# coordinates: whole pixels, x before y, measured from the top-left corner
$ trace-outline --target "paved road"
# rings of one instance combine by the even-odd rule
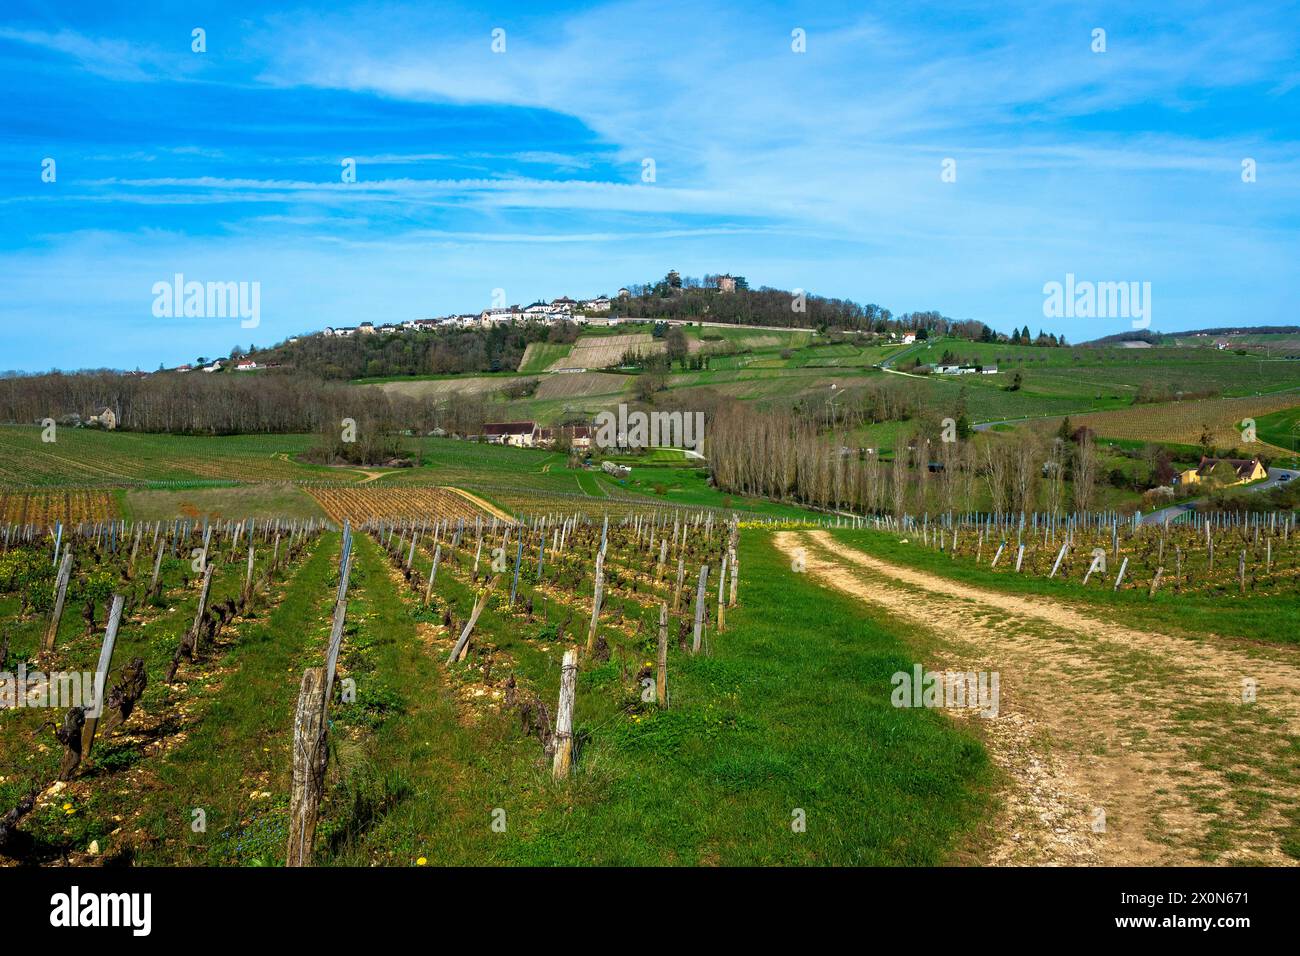
[[[1181,515],[1196,510],[1196,506],[1203,498],[1184,502],[1144,515],[1140,520],[1142,524],[1161,524],[1168,520],[1172,521]],[[1266,479],[1246,489],[1251,492],[1264,491],[1282,484],[1284,480],[1289,481],[1300,480],[1300,471],[1283,468],[1270,468]]]

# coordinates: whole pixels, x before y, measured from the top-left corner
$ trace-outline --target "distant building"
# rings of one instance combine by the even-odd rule
[[[236,364],[235,369],[237,371],[245,371],[256,370],[259,366],[255,361],[249,360],[245,360]]]
[[[1240,459],[1212,458],[1203,456],[1197,468],[1185,470],[1175,477],[1175,485],[1195,484],[1211,481],[1224,486],[1231,486],[1267,478],[1267,471],[1258,459]]]
[[[718,291],[726,293],[734,293],[736,290],[736,282],[735,278],[729,275],[722,275],[717,277]]]
[[[583,308],[588,311],[597,312],[606,312],[610,310],[611,306],[611,300],[605,296],[600,296],[583,303]]]
[[[91,416],[88,420],[88,424],[97,425],[107,430],[113,430],[116,428],[117,420],[116,416],[112,409],[105,407],[99,414]]]
[[[537,443],[548,447],[553,446],[559,441],[567,438],[570,447],[583,450],[591,447],[593,432],[592,426],[586,425],[569,425],[556,427],[540,428],[538,432]]]
[[[528,316],[516,306],[508,308],[488,309],[481,312],[479,316],[479,324],[485,328],[495,325],[508,324],[515,321],[524,321]]]
[[[483,435],[489,443],[519,446],[524,447],[533,447],[537,442],[539,429],[536,423],[532,421],[489,423],[484,425]]]
[[[916,341],[916,337],[914,333],[904,333],[901,340],[903,344],[912,344]]]
[[[631,297],[631,292],[626,288],[620,288],[617,293],[618,298],[622,299]]]

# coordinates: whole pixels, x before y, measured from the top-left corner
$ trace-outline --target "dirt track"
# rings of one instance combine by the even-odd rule
[[[922,629],[934,659],[923,660],[926,668],[998,671],[1001,682],[1000,716],[987,720],[954,711],[955,718],[978,720],[992,756],[1011,781],[987,861],[997,864],[1174,865],[1249,863],[1294,866],[1298,861],[1280,847],[1289,840],[1293,854],[1300,815],[1300,773],[1294,744],[1300,728],[1300,654],[1295,649],[1192,640],[1134,630],[1051,599],[1017,597],[964,584],[878,559],[836,542],[828,532],[778,532],[776,546],[792,558],[802,547],[806,571],[820,582],[882,609],[886,614]],[[1242,678],[1258,681],[1257,700],[1243,703]]]

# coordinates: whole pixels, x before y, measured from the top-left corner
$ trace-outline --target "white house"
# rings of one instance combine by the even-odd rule
[[[906,345],[907,344],[912,344],[916,341],[916,337],[914,333],[905,333],[902,337],[902,343]]]
[[[255,361],[249,360],[245,360],[236,364],[235,369],[237,371],[245,371],[256,370],[259,366]]]
[[[535,445],[540,431],[536,423],[532,421],[488,423],[483,426],[483,434],[489,443],[531,447]]]
[[[488,309],[481,312],[479,318],[479,324],[486,327],[518,321],[522,321],[526,318],[525,313],[515,306],[510,308],[498,309]]]
[[[600,297],[585,301],[582,305],[585,310],[595,312],[606,312],[610,310],[611,306],[611,300],[605,296],[598,296]]]

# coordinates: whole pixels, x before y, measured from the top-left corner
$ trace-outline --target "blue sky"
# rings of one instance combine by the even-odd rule
[[[428,4],[334,4],[309,7],[8,0],[0,17],[0,369],[111,367],[151,369],[327,326],[479,310],[502,288],[508,302],[603,293],[677,269],[689,275],[728,271],[767,285],[985,321],[1002,330],[1023,325],[1064,332],[1073,342],[1130,329],[1129,319],[1043,319],[1043,283],[1065,279],[1151,282],[1153,328],[1297,323],[1300,210],[1300,12],[1295,4],[791,3]],[[155,318],[151,286],[180,272],[189,280],[260,282],[261,326],[245,331],[234,318]],[[357,182],[341,182],[342,159],[357,160]],[[1256,160],[1256,182],[1242,182],[1242,159]],[[206,52],[191,51],[193,29],[206,30]],[[956,159],[956,182],[941,181],[944,159]],[[791,50],[794,29],[806,31],[806,53]],[[493,29],[505,30],[505,52],[492,52]],[[44,159],[55,160],[55,182],[41,181]],[[644,159],[655,160],[655,182],[642,182]],[[1092,51],[1096,28],[1105,29],[1106,52]]]

